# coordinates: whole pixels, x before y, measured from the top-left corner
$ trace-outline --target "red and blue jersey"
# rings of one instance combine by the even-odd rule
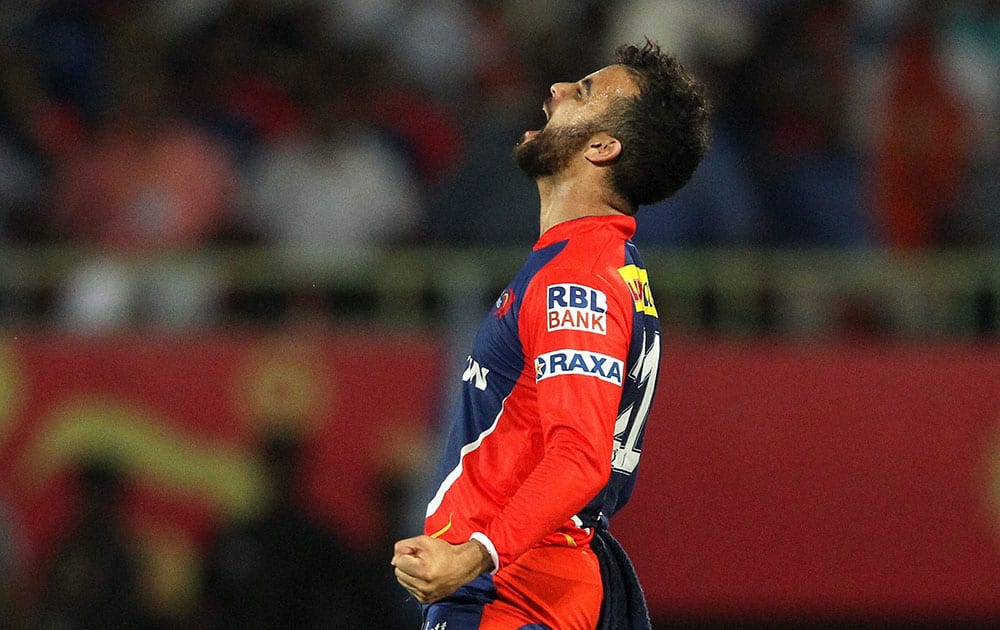
[[[635,481],[647,415],[653,398],[660,354],[660,327],[645,268],[631,239],[635,229],[634,218],[621,215],[582,218],[555,225],[541,236],[520,272],[503,292],[478,331],[463,376],[463,392],[450,428],[435,494],[428,506],[424,532],[456,544],[476,538],[489,549],[499,570],[530,548],[543,545],[578,546],[588,543],[595,527],[606,527],[609,518],[628,501]]]

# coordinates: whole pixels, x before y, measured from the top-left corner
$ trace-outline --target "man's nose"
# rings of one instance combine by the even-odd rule
[[[564,96],[570,84],[566,82],[558,82],[553,84],[550,88],[550,92],[554,100],[558,100]]]

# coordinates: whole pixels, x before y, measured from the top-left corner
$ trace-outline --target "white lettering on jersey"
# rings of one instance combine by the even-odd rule
[[[643,434],[645,425],[652,402],[660,358],[660,333],[654,334],[650,345],[646,346],[646,334],[644,330],[642,345],[643,351],[629,375],[639,386],[642,395],[637,408],[634,403],[629,405],[618,417],[615,424],[614,449],[612,460],[612,469],[627,474],[632,474],[638,466],[641,452],[637,445],[640,438]]]
[[[566,283],[547,286],[547,312],[548,332],[570,329],[606,335],[606,325],[607,298],[605,293],[591,287]]]
[[[490,370],[483,367],[469,355],[467,359],[467,366],[462,376],[462,382],[472,382],[477,389],[484,391],[487,389],[487,381],[486,377]]]
[[[592,376],[613,384],[621,386],[622,382],[623,362],[612,357],[598,353],[572,349],[563,349],[539,355],[535,361],[536,373],[536,382],[552,377],[571,374]]]

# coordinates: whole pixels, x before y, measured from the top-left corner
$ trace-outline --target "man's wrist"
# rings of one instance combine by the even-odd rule
[[[493,569],[493,562],[486,547],[480,542],[476,540],[470,540],[466,545],[471,549],[470,553],[475,555],[475,571],[477,575],[487,573]]]
[[[482,554],[481,573],[495,573],[499,565],[497,552],[490,539],[484,534],[480,532],[474,532],[470,537],[470,542],[474,543],[477,550]]]

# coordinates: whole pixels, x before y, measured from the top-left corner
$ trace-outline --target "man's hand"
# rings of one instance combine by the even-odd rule
[[[444,597],[493,568],[493,562],[485,547],[475,540],[456,545],[428,536],[419,536],[399,541],[395,544],[394,555],[391,563],[395,568],[396,580],[422,604],[431,603]]]

